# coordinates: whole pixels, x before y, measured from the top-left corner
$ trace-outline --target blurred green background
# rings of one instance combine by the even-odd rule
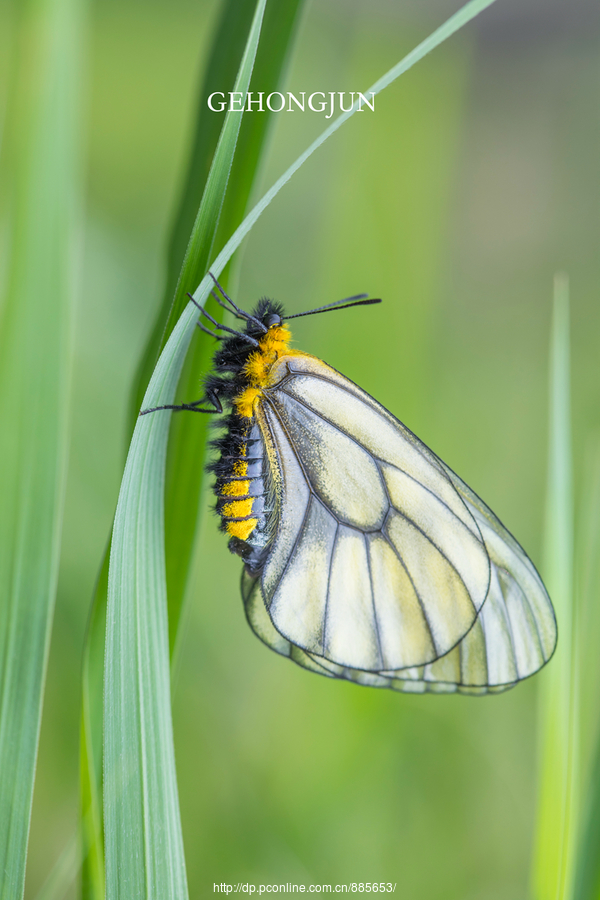
[[[355,116],[299,173],[260,220],[244,250],[234,298],[248,309],[262,294],[279,299],[295,312],[362,291],[384,298],[384,305],[295,322],[296,345],[325,359],[380,400],[435,450],[485,499],[540,565],[546,459],[547,359],[553,273],[562,268],[571,275],[576,488],[581,494],[581,460],[599,419],[600,240],[600,11],[592,0],[499,0],[490,10],[378,97],[375,111]],[[502,696],[483,698],[401,696],[317,678],[272,654],[256,640],[245,623],[239,591],[240,561],[229,555],[208,500],[197,574],[174,690],[175,737],[190,896],[209,896],[214,882],[308,882],[392,881],[401,897],[415,900],[520,900],[527,896],[535,801],[535,694],[543,675]],[[114,511],[125,451],[127,405],[132,378],[163,288],[165,246],[192,127],[197,84],[219,5],[201,0],[98,0],[91,6],[87,146],[87,205],[76,344],[72,438],[62,561],[34,799],[26,897],[33,898],[76,827],[81,654],[90,598]],[[362,91],[456,8],[449,0],[315,0],[306,8],[288,81],[291,91]],[[263,179],[266,188],[325,125],[324,116],[309,113],[278,116]]]

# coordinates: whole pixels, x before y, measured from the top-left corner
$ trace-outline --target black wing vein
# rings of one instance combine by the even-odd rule
[[[363,535],[367,563],[369,582],[371,593],[371,601],[373,613],[374,627],[377,640],[378,654],[382,669],[384,665],[383,653],[375,599],[375,593],[371,567],[369,541],[365,533]]]
[[[422,612],[425,623],[429,632],[432,645],[437,654],[438,650],[431,625],[421,597],[417,589],[410,572],[399,551],[395,545],[383,531],[381,536],[388,544],[397,558],[405,572],[413,588],[416,597]],[[405,668],[412,668],[412,665]],[[435,659],[440,658],[440,655]]]
[[[323,617],[323,625],[321,647],[323,657],[325,653],[327,620],[331,577],[333,564],[333,560],[339,532],[339,522],[336,521],[336,529],[329,558],[329,562],[327,584]]]

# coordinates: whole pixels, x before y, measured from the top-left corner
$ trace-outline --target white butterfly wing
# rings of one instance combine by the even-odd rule
[[[476,519],[486,544],[492,567],[492,576],[489,593],[481,615],[481,625],[485,633],[487,664],[491,683],[499,684],[514,671],[518,680],[527,677],[540,669],[552,656],[557,642],[557,627],[553,607],[540,577],[532,563],[518,543],[481,499],[447,466],[442,463],[451,480]]]
[[[271,383],[256,413],[277,483],[279,514],[275,538],[259,580],[244,574],[243,593],[248,619],[258,636],[274,649],[314,671],[367,684],[401,690],[461,690],[479,692],[507,687],[536,670],[550,657],[557,637],[552,607],[537,573],[520,547],[487,508],[426,446],[366,393],[318,359],[301,355],[284,357],[272,371]]]

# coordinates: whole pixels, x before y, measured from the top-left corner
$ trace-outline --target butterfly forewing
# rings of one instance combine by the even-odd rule
[[[276,533],[261,575],[253,577],[244,572],[242,590],[249,623],[258,636],[273,649],[312,671],[369,685],[407,691],[483,693],[505,689],[540,668],[555,649],[556,629],[552,607],[536,570],[515,540],[473,492],[403,425],[361,389],[322,362],[307,355],[289,355],[278,361],[256,412],[278,496]]]
[[[265,423],[264,436],[280,469],[281,495],[278,533],[263,572],[264,599],[275,628],[291,642],[338,665],[374,671],[420,666],[445,655],[471,628],[486,597],[490,578],[490,562],[478,526],[435,456],[424,453],[412,435],[371,398],[318,360],[305,356],[283,358],[277,366],[279,378],[265,393],[258,420]],[[304,613],[306,606],[310,609],[309,624]],[[332,372],[337,381],[327,380]]]

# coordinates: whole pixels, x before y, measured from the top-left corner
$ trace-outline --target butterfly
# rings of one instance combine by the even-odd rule
[[[156,408],[225,414],[223,435],[211,443],[218,456],[209,468],[215,475],[216,508],[231,551],[243,559],[241,590],[249,626],[267,646],[312,672],[369,686],[409,692],[481,694],[502,692],[538,671],[552,657],[558,637],[553,607],[539,575],[523,549],[484,502],[408,428],[358,386],[320,359],[290,347],[289,318],[381,302],[361,295],[288,317],[280,304],[263,298],[251,315],[236,305],[215,280],[217,301],[246,324],[243,332],[226,327],[198,307],[219,333],[197,324],[220,342],[202,401]]]

